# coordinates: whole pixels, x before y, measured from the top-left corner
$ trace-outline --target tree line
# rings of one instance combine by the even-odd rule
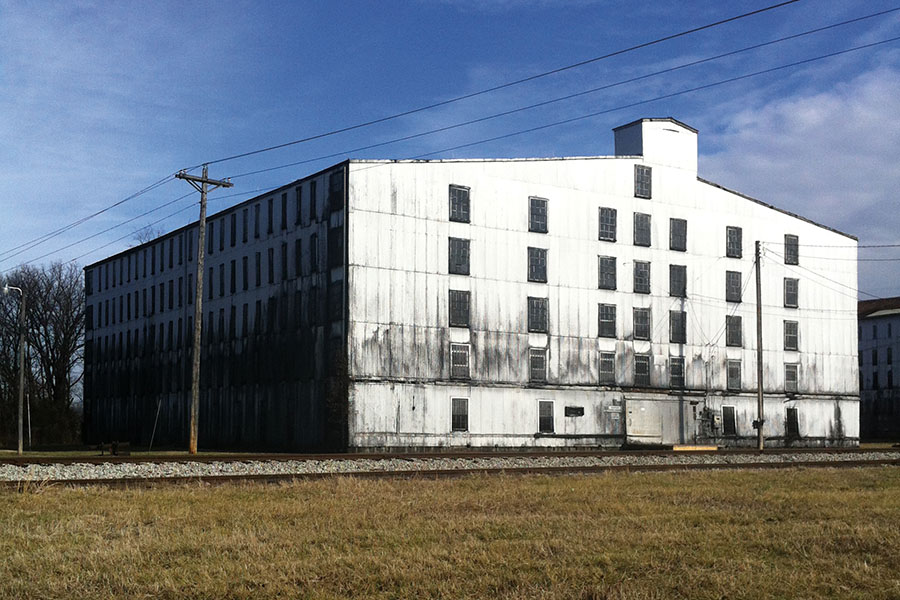
[[[74,264],[57,262],[46,266],[23,266],[0,278],[0,290],[6,285],[22,288],[25,299],[25,369],[24,386],[29,405],[33,446],[81,442],[81,380],[83,375],[84,319],[85,312],[82,268]],[[0,443],[4,447],[14,447],[17,439],[18,408],[18,359],[20,294],[13,292],[0,295]],[[26,445],[28,441],[26,414]]]

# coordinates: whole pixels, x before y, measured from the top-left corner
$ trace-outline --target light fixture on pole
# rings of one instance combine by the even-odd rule
[[[11,291],[15,291],[19,292],[21,298],[18,318],[19,330],[18,364],[19,372],[18,409],[18,447],[17,451],[19,455],[23,454],[23,409],[24,387],[24,355],[25,333],[25,298],[23,290],[21,288],[5,284],[3,288],[4,295],[8,295]]]

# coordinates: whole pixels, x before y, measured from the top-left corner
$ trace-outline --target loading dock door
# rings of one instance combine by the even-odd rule
[[[696,442],[697,430],[695,408],[687,401],[680,398],[669,399],[625,398],[626,420],[626,440],[628,444],[643,445],[673,445]]]

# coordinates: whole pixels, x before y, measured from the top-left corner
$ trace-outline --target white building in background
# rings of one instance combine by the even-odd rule
[[[754,241],[763,241],[762,292],[765,416],[767,444],[854,445],[859,435],[855,300],[837,289],[856,285],[855,238],[697,178],[697,131],[673,119],[643,119],[615,129],[616,153],[611,157],[413,161],[347,161],[212,216],[209,324],[205,333],[200,445],[227,446],[390,448],[436,447],[601,446],[694,443],[754,445],[757,404]],[[147,440],[154,412],[167,412],[155,435],[174,442],[186,437],[190,348],[177,342],[190,320],[190,293],[173,284],[170,271],[122,279],[123,268],[168,244],[170,269],[173,249],[194,240],[194,225],[86,268],[89,341],[95,348],[86,364],[85,404],[89,438]],[[122,297],[165,294],[185,315],[129,313],[123,325],[107,325],[108,299],[122,311]],[[193,264],[188,256],[178,277],[189,281]],[[109,270],[120,275],[118,291],[106,285]],[[100,304],[105,312],[102,324],[90,312]],[[157,381],[155,364],[173,372]],[[160,332],[154,341],[141,333],[145,327]]]

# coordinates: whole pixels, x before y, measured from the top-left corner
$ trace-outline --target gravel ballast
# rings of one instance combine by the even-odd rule
[[[686,466],[702,466],[786,463],[794,464],[857,461],[887,461],[900,459],[899,453],[874,451],[848,453],[814,452],[763,454],[725,454],[627,455],[567,456],[563,454],[550,456],[455,457],[375,458],[200,462],[178,461],[91,464],[87,463],[60,464],[0,465],[0,481],[62,481],[105,479],[191,478],[230,476],[267,476],[372,473],[390,472],[409,473],[438,470],[449,471],[545,468],[644,467],[673,465]]]

